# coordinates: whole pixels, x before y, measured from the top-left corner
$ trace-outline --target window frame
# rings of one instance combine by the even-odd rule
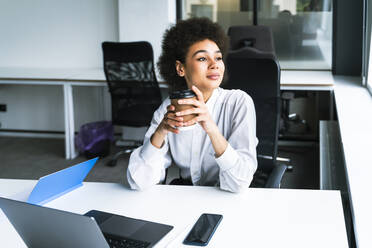
[[[372,97],[372,80],[371,78],[371,83],[368,83],[368,79],[371,75],[369,75],[369,69],[370,65],[372,67],[372,59],[371,55],[372,49],[372,22],[370,26],[369,23],[370,19],[372,19],[372,9],[370,14],[369,12],[369,7],[368,2],[369,1],[365,0],[363,2],[363,26],[364,24],[363,31],[363,53],[362,57],[363,61],[362,64],[362,84],[368,91],[371,95]]]

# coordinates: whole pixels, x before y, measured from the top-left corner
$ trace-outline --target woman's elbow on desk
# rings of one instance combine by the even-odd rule
[[[244,191],[249,188],[249,186],[251,182],[251,180],[245,180],[238,182],[239,181],[227,180],[221,180],[220,187],[222,190],[227,191],[234,193],[239,193]]]
[[[246,185],[239,185],[232,187],[220,186],[221,190],[227,191],[233,193],[239,193],[245,191],[247,188],[248,190],[249,185],[248,184]]]
[[[129,170],[127,172],[127,178],[130,188],[134,190],[141,190],[139,191],[145,190],[152,187],[152,186],[156,184],[157,183],[152,183],[152,181],[151,180],[147,180],[143,178],[133,178]]]
[[[247,189],[248,189],[253,179],[253,176],[255,172],[257,167],[256,163],[253,163],[251,167],[246,165],[250,163],[245,162],[243,166],[236,166],[227,170],[223,171],[220,172],[220,188],[223,190],[229,191],[234,193],[238,193]]]

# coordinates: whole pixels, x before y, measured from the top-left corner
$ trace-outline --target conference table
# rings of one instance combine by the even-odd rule
[[[65,155],[66,159],[73,159],[78,155],[76,150],[74,141],[75,129],[74,113],[73,90],[73,86],[100,87],[105,87],[107,86],[103,68],[97,68],[46,69],[34,68],[4,68],[0,67],[0,85],[54,85],[61,86],[63,90],[64,102]],[[281,90],[291,90],[330,91],[330,109],[333,110],[333,89],[334,81],[331,71],[281,71]],[[160,88],[166,88],[169,86],[165,83],[159,83]]]
[[[207,247],[283,247],[288,248],[309,247],[327,247],[347,248],[348,244],[340,192],[336,191],[249,188],[239,193],[230,193],[215,187],[158,185],[143,191],[134,191],[121,184],[85,182],[83,186],[48,203],[44,206],[82,214],[93,209],[109,212],[130,217],[168,224],[175,227],[154,247],[192,247],[183,245],[182,242],[193,225],[202,213],[210,213],[223,214],[223,219]],[[0,196],[20,200],[24,200],[37,181],[33,180],[0,179]],[[3,213],[0,212],[0,247],[25,247],[24,243]]]

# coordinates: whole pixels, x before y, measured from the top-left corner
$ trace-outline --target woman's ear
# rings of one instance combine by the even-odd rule
[[[175,63],[177,74],[181,77],[183,77],[185,74],[184,70],[184,66],[180,61],[176,60],[176,65]]]

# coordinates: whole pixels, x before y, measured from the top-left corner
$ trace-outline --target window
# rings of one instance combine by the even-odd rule
[[[257,0],[257,14],[253,10],[253,0],[184,0],[178,2],[182,9],[181,19],[186,19],[192,17],[207,17],[217,22],[227,31],[230,26],[235,25],[253,25],[253,19],[256,14],[258,25],[266,25],[271,27],[274,39],[276,52],[282,69],[300,69],[323,70],[331,70],[332,64],[332,0]]]

